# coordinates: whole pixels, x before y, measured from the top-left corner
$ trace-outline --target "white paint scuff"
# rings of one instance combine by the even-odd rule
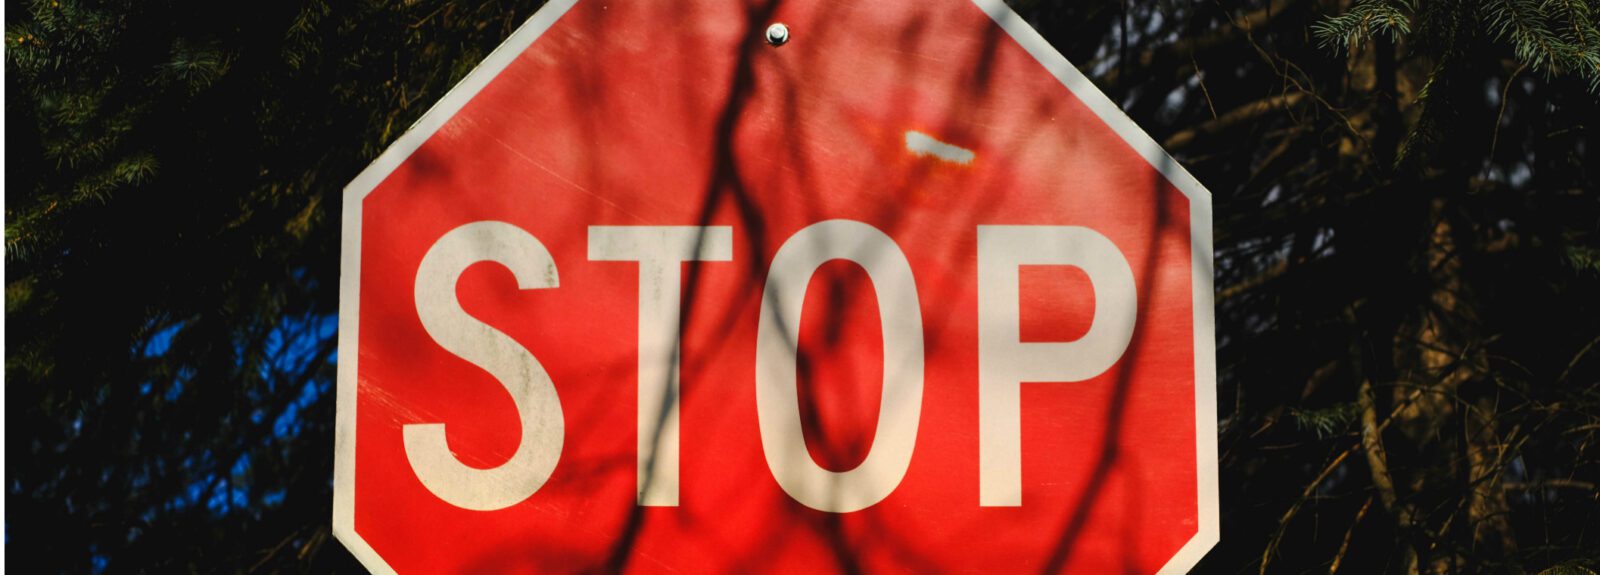
[[[975,153],[967,149],[940,141],[927,134],[913,130],[905,132],[905,147],[914,154],[920,156],[932,156],[941,160],[963,165],[969,165],[975,158]]]

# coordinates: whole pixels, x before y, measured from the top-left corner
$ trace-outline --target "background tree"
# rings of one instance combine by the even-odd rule
[[[165,572],[351,563],[326,533],[331,468],[339,190],[357,171],[536,8],[494,3],[293,2],[254,6],[184,1],[47,1],[9,4],[6,40],[8,141],[6,187],[8,475],[8,542],[14,558],[76,572],[103,568]]]
[[[1600,8],[1594,0],[1295,0],[1223,2],[1018,0],[1013,6],[1194,173],[1215,194],[1224,541],[1199,567],[1208,572],[1509,572],[1600,567],[1600,459],[1600,150],[1590,125],[1600,118]],[[537,7],[532,2],[282,2],[242,7],[182,0],[10,0],[6,25],[6,263],[7,541],[11,562],[61,571],[356,570],[329,532],[339,197],[343,185]]]

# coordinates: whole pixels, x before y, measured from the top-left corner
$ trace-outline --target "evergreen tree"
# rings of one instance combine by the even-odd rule
[[[247,6],[178,0],[39,0],[10,4],[7,26],[6,317],[10,345],[6,357],[8,543],[16,564],[78,572],[94,569],[167,571],[277,569],[299,564],[349,563],[327,532],[331,463],[339,192],[349,179],[536,8],[526,4],[430,2],[294,2]]]

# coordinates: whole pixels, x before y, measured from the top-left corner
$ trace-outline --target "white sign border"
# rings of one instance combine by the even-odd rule
[[[414,152],[452,118],[481,90],[522,54],[575,4],[578,0],[550,0],[514,31],[511,36],[494,50],[350,183],[344,190],[341,241],[339,347],[340,353],[337,371],[333,533],[368,570],[375,573],[396,573],[356,531],[354,506],[358,380],[358,343],[360,279],[361,209],[363,200]]]
[[[1161,574],[1188,573],[1220,539],[1220,515],[1218,470],[1212,231],[1211,193],[1022,18],[1001,0],[972,0],[1038,62],[1173,185],[1190,200],[1192,295],[1195,367],[1195,431],[1196,435],[1198,524],[1196,534],[1157,572]]]
[[[1160,569],[1159,573],[1186,573],[1220,540],[1213,284],[1212,219],[1211,194],[1059,52],[1001,0],[971,0],[1100,119],[1190,200],[1194,343],[1198,524],[1197,533]],[[333,533],[367,569],[377,574],[395,572],[355,530],[354,500],[356,449],[356,404],[359,385],[357,363],[360,281],[361,207],[365,198],[494,78],[519,57],[579,0],[551,0],[540,8],[364,170],[344,189],[341,240],[339,350],[343,350],[337,368]]]

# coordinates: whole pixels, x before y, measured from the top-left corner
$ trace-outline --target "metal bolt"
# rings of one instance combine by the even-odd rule
[[[773,23],[767,29],[765,35],[766,41],[774,47],[783,45],[789,41],[789,29],[784,23]]]

